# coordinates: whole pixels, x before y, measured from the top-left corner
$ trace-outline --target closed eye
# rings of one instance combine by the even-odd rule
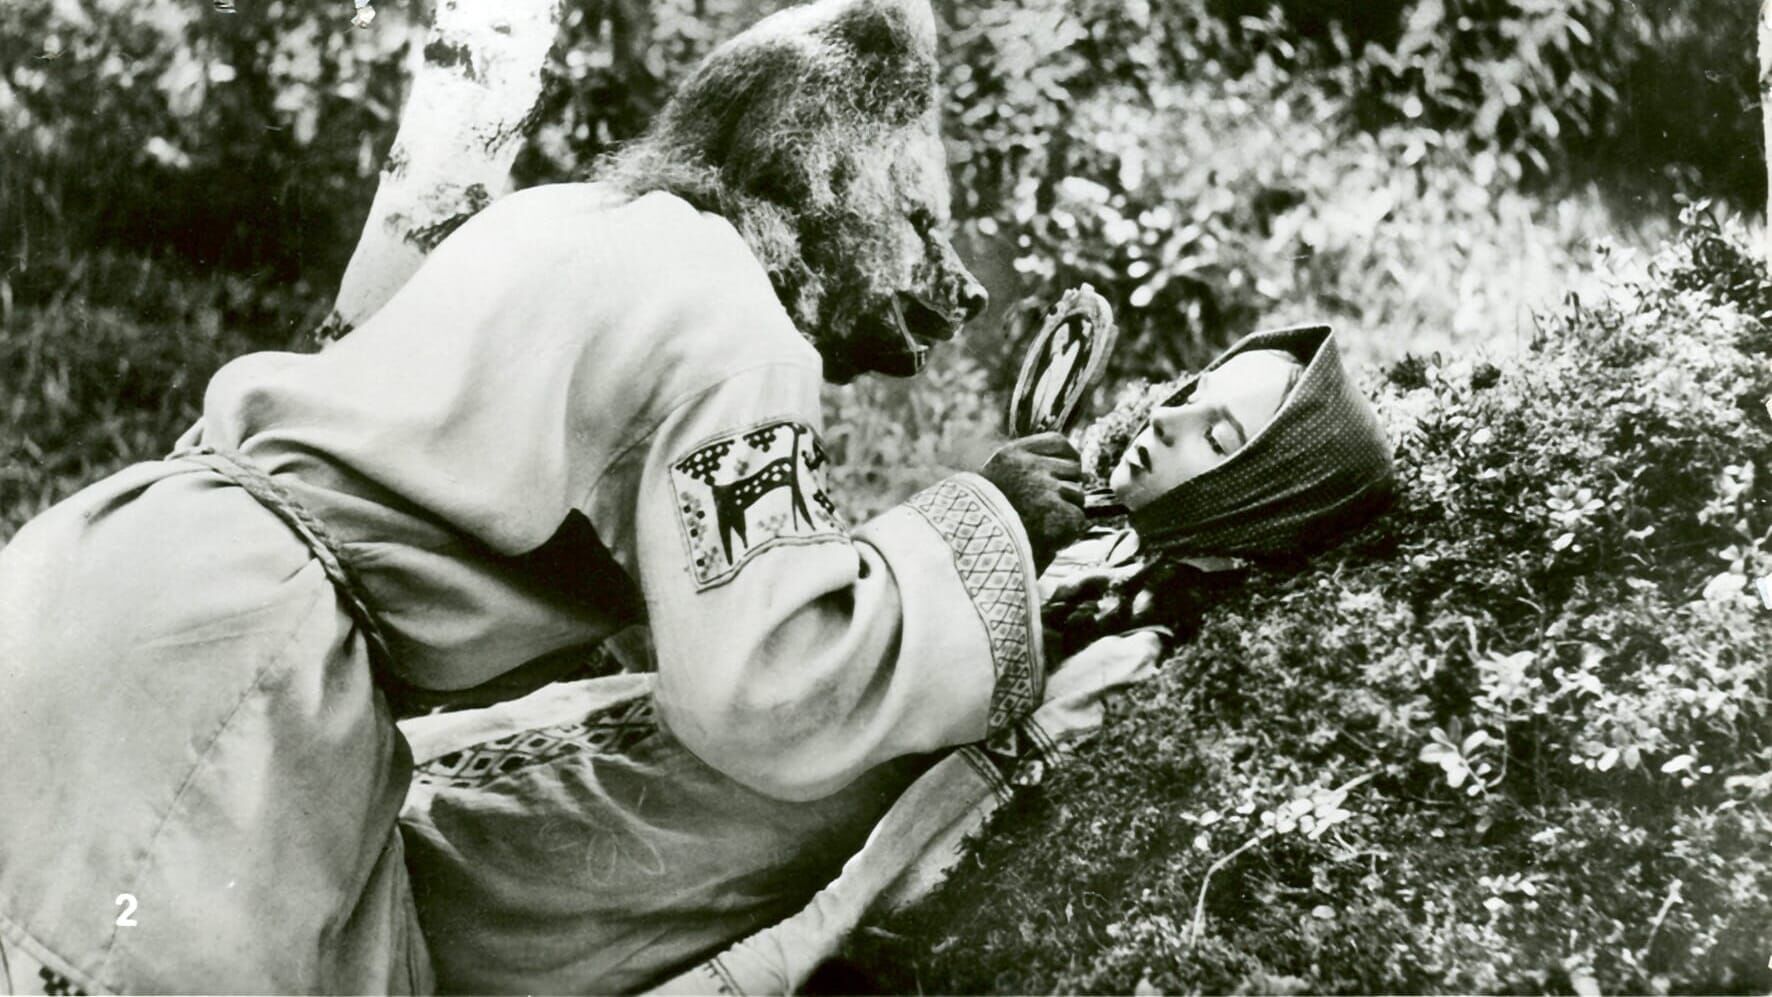
[[[1230,451],[1221,444],[1214,433],[1217,423],[1209,423],[1206,428],[1204,434],[1206,440],[1212,451],[1222,457],[1229,457]]]
[[[1222,426],[1229,427],[1234,434],[1234,444],[1222,452],[1227,452],[1244,446],[1248,440],[1248,434],[1242,424],[1228,408],[1218,403],[1206,407],[1209,418],[1207,422],[1208,434]]]
[[[926,239],[938,238],[951,240],[953,236],[953,227],[951,219],[942,216],[927,208],[913,208],[907,212],[906,216],[919,235]]]

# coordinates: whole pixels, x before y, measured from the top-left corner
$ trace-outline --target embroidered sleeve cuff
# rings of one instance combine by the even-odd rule
[[[972,605],[988,636],[995,681],[986,732],[996,733],[1032,711],[1040,703],[1044,668],[1036,577],[1030,544],[1020,520],[999,490],[977,474],[961,474],[944,480],[912,497],[906,504],[930,523],[952,552],[953,562]]]

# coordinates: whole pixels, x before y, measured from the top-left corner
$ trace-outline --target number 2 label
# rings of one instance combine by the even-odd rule
[[[138,926],[134,916],[139,906],[136,896],[130,893],[122,893],[116,896],[114,903],[122,908],[115,921],[116,926],[131,927]]]

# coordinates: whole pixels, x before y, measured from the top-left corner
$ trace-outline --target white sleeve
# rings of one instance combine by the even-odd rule
[[[839,789],[868,768],[897,756],[978,740],[1013,723],[1041,701],[1043,663],[1032,557],[1024,529],[1002,495],[980,476],[963,474],[945,480],[851,532],[826,491],[816,369],[785,361],[742,372],[676,408],[648,441],[636,512],[638,568],[658,660],[657,702],[674,735],[707,763],[756,790],[789,800],[817,798]]]
[[[1047,764],[1057,764],[1073,745],[1092,736],[1103,725],[1105,697],[1154,676],[1163,645],[1155,631],[1105,637],[1066,661],[1052,674],[1044,703],[1032,716],[992,738],[995,744],[969,745],[949,754],[923,774],[900,796],[837,876],[798,913],[731,945],[719,954],[659,985],[652,993],[788,994],[798,992],[821,961],[833,955],[870,910],[899,910],[928,896],[962,860],[967,848],[1019,786],[1039,781]]]

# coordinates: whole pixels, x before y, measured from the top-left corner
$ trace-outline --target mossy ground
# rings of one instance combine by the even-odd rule
[[[1772,574],[1763,542],[1772,524],[1772,369],[1767,282],[1740,242],[1698,219],[1684,241],[1657,260],[1654,277],[1549,319],[1527,351],[1502,363],[1410,357],[1372,387],[1398,445],[1404,495],[1384,522],[1302,569],[1259,573],[1203,616],[1154,683],[1068,764],[1005,812],[949,885],[927,902],[868,927],[846,954],[852,979],[891,992],[1205,991],[1322,992],[1762,991],[1772,984],[1772,723],[1772,609],[1753,594],[1752,580]]]

